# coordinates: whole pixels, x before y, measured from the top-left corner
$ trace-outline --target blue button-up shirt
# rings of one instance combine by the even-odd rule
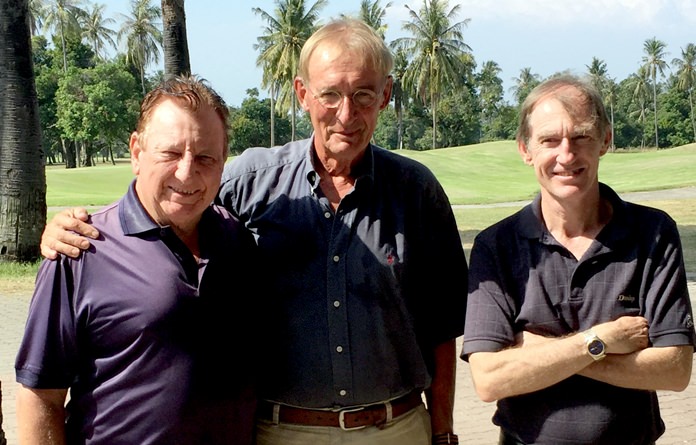
[[[449,201],[438,181],[426,167],[405,157],[371,145],[354,173],[355,188],[343,198],[335,213],[321,191],[319,176],[313,166],[313,142],[309,139],[270,149],[249,149],[226,166],[219,196],[221,203],[251,229],[259,245],[271,296],[266,307],[271,338],[268,350],[269,363],[260,386],[264,398],[291,405],[319,408],[360,405],[390,399],[430,386],[434,346],[463,334],[466,297],[467,264]]]

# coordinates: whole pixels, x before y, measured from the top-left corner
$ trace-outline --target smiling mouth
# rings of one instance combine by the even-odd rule
[[[567,177],[571,177],[576,176],[583,172],[585,168],[581,168],[577,169],[568,171],[554,172],[555,177],[556,176]]]
[[[187,196],[191,196],[197,193],[197,190],[191,191],[180,189],[173,187],[170,186],[170,189],[176,193]]]

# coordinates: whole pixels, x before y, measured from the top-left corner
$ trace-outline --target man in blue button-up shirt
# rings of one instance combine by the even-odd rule
[[[370,144],[380,111],[388,105],[392,88],[392,56],[381,38],[363,22],[349,19],[330,22],[314,34],[303,47],[294,88],[302,108],[309,114],[314,130],[311,138],[271,149],[249,149],[225,167],[219,201],[254,232],[265,268],[265,284],[272,287],[267,305],[269,342],[268,363],[260,377],[260,406],[257,424],[257,444],[332,443],[332,437],[340,436],[341,443],[404,445],[457,440],[452,430],[456,356],[454,339],[463,333],[466,298],[467,265],[449,200],[433,174],[424,165]],[[421,392],[426,391],[427,410],[422,403]]]

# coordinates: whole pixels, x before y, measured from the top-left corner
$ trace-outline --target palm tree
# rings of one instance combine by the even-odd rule
[[[145,77],[145,68],[151,63],[159,63],[159,48],[162,44],[162,33],[160,29],[160,24],[156,21],[161,18],[161,11],[159,7],[151,4],[151,0],[131,0],[131,14],[124,17],[124,21],[118,35],[119,41],[126,40],[126,60],[134,65],[139,70],[143,96],[146,92]]]
[[[397,120],[397,145],[398,149],[403,149],[403,110],[404,104],[409,100],[403,87],[403,81],[408,65],[408,61],[406,56],[402,50],[397,50],[394,56],[393,81],[392,94],[394,101],[394,107]]]
[[[477,80],[483,127],[482,130],[488,130],[496,114],[498,113],[499,107],[503,99],[503,94],[504,90],[502,84],[502,80],[499,76],[502,70],[496,61],[485,61],[482,66],[481,71],[477,76]]]
[[[45,6],[43,0],[29,0],[29,10],[30,30],[32,36],[38,35],[44,23],[44,19],[46,14],[45,10]]]
[[[34,261],[39,255],[39,241],[46,219],[46,188],[43,151],[41,143],[41,131],[33,65],[28,0],[4,2],[0,10],[0,82],[3,92],[0,97],[0,206],[3,210],[0,215],[0,261]]]
[[[380,6],[380,0],[376,0],[372,1],[368,0],[362,0],[360,9],[359,18],[371,27],[384,39],[387,27],[384,23],[384,19],[386,15],[386,9],[392,6],[392,2],[388,1],[384,7]]]
[[[606,62],[595,57],[594,56],[590,65],[586,65],[590,79],[595,88],[602,94],[605,106],[610,106],[610,119],[612,130],[612,141],[611,146],[613,150],[615,148],[614,141],[614,112],[613,107],[616,100],[617,86],[613,79],[608,78],[608,72]]]
[[[106,5],[100,4],[93,4],[91,10],[87,12],[82,22],[82,35],[89,43],[97,58],[106,59],[106,52],[102,56],[101,51],[107,43],[113,48],[117,47],[114,38],[117,33],[108,26],[114,24],[115,20],[111,18],[104,18],[103,14]]]
[[[641,148],[645,147],[645,129],[646,107],[646,103],[649,97],[649,78],[648,69],[644,66],[639,68],[638,72],[630,76],[627,82],[628,86],[632,92],[632,100],[638,104],[638,109],[631,113],[630,116],[638,117],[641,123],[642,131]]]
[[[163,41],[164,57],[165,79],[177,75],[183,75],[191,73],[187,36],[184,0],[161,0],[161,6],[163,22]]]
[[[614,107],[616,103],[618,97],[619,91],[619,86],[613,78],[607,78],[605,82],[605,86],[603,91],[605,106],[609,105],[610,111],[611,134],[612,136],[611,148],[613,151],[616,147],[615,142],[614,119]]]
[[[684,48],[682,48],[682,59],[676,58],[671,62],[677,69],[677,86],[680,90],[688,92],[690,107],[690,115],[694,137],[694,141],[696,141],[696,122],[694,116],[694,111],[693,90],[696,85],[696,45],[690,43]]]
[[[653,98],[653,102],[655,133],[655,147],[659,149],[657,109],[657,72],[662,76],[664,75],[664,69],[667,68],[667,64],[664,59],[668,55],[665,51],[666,46],[664,42],[660,41],[655,38],[644,41],[644,49],[645,55],[642,60],[652,80]]]
[[[592,83],[599,92],[603,91],[607,77],[608,72],[606,62],[600,59],[593,57],[592,61],[590,65],[586,65],[590,79]]]
[[[266,50],[261,45],[270,45],[272,41],[263,39],[261,37],[257,39],[259,43],[254,45],[254,49],[258,49],[260,53],[255,64],[263,69],[262,80],[262,86],[269,88],[270,110],[270,146],[272,147],[276,145],[275,140],[275,120],[276,96],[280,86],[281,82],[275,78],[275,71],[272,66],[266,67],[262,56]],[[292,136],[294,139],[294,119],[293,122],[293,131]]]
[[[67,73],[67,54],[66,39],[72,37],[77,37],[81,35],[80,18],[84,16],[85,12],[80,8],[81,0],[50,0],[45,6],[45,14],[44,21],[47,28],[52,29],[55,35],[58,35],[61,41],[61,47],[63,58],[63,70]]]
[[[270,88],[272,98],[275,93],[275,86],[280,88],[278,103],[270,107],[273,114],[275,106],[280,105],[283,110],[291,109],[291,139],[295,141],[297,103],[293,88],[293,80],[296,75],[301,49],[306,41],[316,29],[316,24],[320,10],[327,4],[327,0],[317,0],[308,10],[304,0],[276,0],[276,7],[273,15],[257,7],[252,8],[253,12],[261,17],[266,24],[263,35],[257,38],[257,43],[253,48],[260,51],[256,64],[264,69],[263,88]]]
[[[432,147],[436,148],[437,134],[437,106],[441,91],[446,87],[456,87],[463,83],[463,74],[467,69],[465,56],[471,52],[471,48],[463,40],[463,28],[469,23],[470,19],[454,22],[461,5],[456,5],[448,11],[449,5],[448,0],[425,0],[418,14],[406,4],[411,20],[403,24],[402,29],[410,33],[411,37],[401,37],[392,42],[392,47],[397,50],[403,50],[411,60],[404,77],[404,86],[417,94],[425,105],[428,95],[432,114]]]
[[[511,89],[511,90],[519,106],[531,91],[535,87],[540,84],[540,75],[531,72],[531,67],[525,67],[520,70],[520,74],[518,78],[511,79],[516,83]]]

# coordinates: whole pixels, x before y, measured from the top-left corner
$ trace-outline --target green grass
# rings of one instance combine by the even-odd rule
[[[515,141],[503,141],[419,152],[404,150],[398,152],[404,155],[417,160],[428,166],[437,175],[453,204],[479,204],[509,201],[529,200],[539,189],[532,169],[523,163],[518,153]],[[619,193],[650,190],[696,186],[696,143],[667,150],[624,153],[620,151],[606,154],[601,161],[599,174],[600,180],[610,185]]]
[[[130,164],[127,160],[119,160],[115,166],[111,164],[99,164],[93,167],[84,167],[72,169],[66,169],[62,166],[50,166],[46,168],[47,191],[47,203],[48,207],[59,206],[101,206],[112,202],[123,194],[134,177]]]
[[[522,162],[513,141],[504,141],[420,152],[404,150],[397,152],[423,163],[433,171],[442,183],[453,204],[486,204],[500,202],[530,200],[539,189],[532,169]],[[603,158],[600,167],[600,180],[610,185],[619,193],[696,186],[696,143],[676,148],[657,151],[607,153]],[[56,211],[55,207],[78,206],[101,206],[113,202],[124,193],[133,176],[128,160],[119,160],[116,165],[104,164],[94,167],[67,170],[61,166],[47,167],[47,203],[49,207],[48,217],[51,218]],[[659,201],[645,204],[664,209],[678,222],[684,248],[686,268],[690,275],[696,277],[696,198],[676,201]],[[482,229],[519,209],[519,207],[454,209],[464,246],[468,249],[475,235]],[[26,265],[0,264],[0,280],[33,280],[38,263]]]
[[[452,204],[483,204],[510,201],[528,200],[538,191],[538,185],[531,168],[522,163],[514,141],[504,141],[426,151],[401,150],[397,153],[421,161],[435,173],[450,197]],[[637,191],[696,186],[696,143],[685,146],[664,150],[626,153],[622,152],[609,153],[603,157],[600,167],[600,180],[610,185],[619,193]],[[133,178],[130,163],[126,160],[119,160],[116,166],[109,164],[71,169],[56,166],[47,168],[47,206],[101,206],[112,202],[122,195]]]

